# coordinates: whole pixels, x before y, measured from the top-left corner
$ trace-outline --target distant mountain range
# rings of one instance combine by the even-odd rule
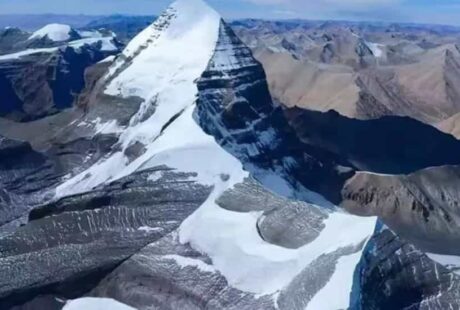
[[[0,14],[0,28],[9,27],[15,27],[20,28],[24,30],[33,31],[38,29],[48,24],[55,23],[61,23],[69,25],[74,28],[78,28],[83,27],[89,23],[93,21],[98,20],[104,18],[104,16],[75,15],[44,14],[36,15],[24,15],[20,14],[6,15]]]
[[[79,28],[116,23],[143,24],[148,21],[148,25],[157,17],[154,15],[140,15],[138,16],[118,14],[112,15],[91,15],[43,14],[0,14],[0,28],[7,27],[17,27],[26,30],[32,31],[51,23],[65,23],[75,28]],[[404,29],[405,31],[412,30],[418,31],[423,29],[438,33],[442,32],[446,33],[449,32],[453,33],[460,32],[460,26],[424,24],[385,22],[359,21],[306,20],[298,19],[278,21],[287,27],[296,27],[300,24],[306,26],[310,25],[316,27],[321,24],[325,27],[329,27],[335,25],[346,25],[360,28],[367,31],[375,30],[380,31],[384,28],[392,28],[393,30]],[[255,19],[231,20],[231,24],[236,26],[240,24],[248,25],[257,23],[261,20]]]

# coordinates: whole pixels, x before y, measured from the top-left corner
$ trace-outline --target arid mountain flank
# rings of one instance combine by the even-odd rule
[[[323,23],[284,22],[275,23],[259,21],[237,22],[237,32],[254,51],[257,59],[262,62],[267,73],[269,86],[273,96],[288,107],[297,107],[322,111],[335,110],[345,116],[361,119],[370,119],[388,115],[408,116],[429,124],[435,125],[460,112],[460,66],[459,31],[451,32],[439,30],[429,32],[424,28],[398,28],[382,25],[367,28],[360,25],[336,22],[331,24]]]

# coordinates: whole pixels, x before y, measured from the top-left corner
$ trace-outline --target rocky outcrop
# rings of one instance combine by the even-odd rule
[[[191,175],[175,172],[165,167],[157,167],[128,177],[85,194],[65,198],[37,209],[31,213],[28,224],[1,238],[0,271],[2,275],[0,294],[0,307],[5,310],[14,305],[20,305],[40,295],[55,295],[64,298],[73,298],[80,296],[94,287],[102,276],[108,273],[121,262],[148,244],[160,239],[178,227],[180,223],[200,206],[210,193],[210,188],[198,184],[190,180]]]
[[[58,167],[44,155],[33,150],[29,144],[24,142],[8,139],[4,137],[0,137],[0,194],[0,236],[2,233],[2,226],[19,220],[27,212],[31,205],[38,203],[43,200],[47,190],[58,182],[60,176]]]
[[[355,271],[356,285],[353,291],[354,296],[350,309],[367,309],[371,310],[386,309],[422,309],[426,310],[437,309],[453,309],[458,308],[458,301],[460,293],[460,277],[450,272],[443,266],[432,261],[416,247],[402,240],[384,225],[380,226],[366,247],[359,268]]]
[[[379,216],[385,224],[401,236],[415,244],[422,250],[435,253],[454,255],[460,255],[457,245],[460,241],[460,213],[458,192],[460,192],[460,168],[455,165],[422,170],[409,175],[381,175],[366,173],[359,173],[349,180],[344,188],[342,206],[352,213],[367,216]]]
[[[19,50],[18,43],[23,42],[28,38],[30,34],[17,28],[8,27],[0,30],[0,55],[10,53]]]
[[[156,242],[149,245],[125,262],[102,281],[89,295],[100,297],[105,296],[119,300],[140,310],[147,309],[153,307],[163,309],[261,309],[276,309],[272,299],[268,297],[257,297],[252,294],[235,289],[229,286],[225,278],[212,266],[209,258],[193,249],[188,245],[181,244],[175,234],[171,234]]]
[[[78,96],[85,86],[85,70],[90,66],[113,54],[118,52],[117,43],[113,43],[113,48],[108,49],[102,44],[108,44],[101,41],[95,41],[87,44],[82,42],[75,46],[70,43],[66,46],[39,49],[33,52],[24,51],[24,55],[17,54],[5,55],[0,57],[0,90],[2,94],[0,101],[0,116],[19,121],[29,121],[44,117],[73,106]]]
[[[327,217],[327,213],[320,209],[312,206],[304,202],[296,201],[292,201],[274,194],[268,191],[256,181],[252,179],[247,179],[244,183],[238,184],[232,189],[225,192],[217,199],[216,203],[221,207],[227,210],[241,212],[260,211],[264,213],[259,217],[257,224],[258,232],[262,239],[269,243],[288,248],[296,249],[311,242],[318,237],[321,231],[325,226],[323,222]]]

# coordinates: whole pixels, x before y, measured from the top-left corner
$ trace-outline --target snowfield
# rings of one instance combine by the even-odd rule
[[[30,55],[44,53],[52,53],[58,50],[60,48],[56,47],[52,47],[54,48],[39,48],[29,49],[22,51],[14,53],[2,55],[0,55],[0,61],[15,59],[19,59],[19,58]]]
[[[47,37],[51,40],[56,42],[60,42],[65,41],[70,39],[70,33],[72,29],[69,25],[59,24],[49,24],[38,30],[32,34],[29,38],[29,40],[34,39],[40,39],[46,37]]]
[[[74,300],[70,301],[64,306],[63,310],[137,310],[134,308],[126,305],[112,299],[104,298],[81,298]]]
[[[384,56],[384,51],[381,49],[384,48],[384,45],[378,43],[366,42],[367,45],[372,52],[372,53],[376,58],[380,58]]]
[[[44,48],[34,48],[10,54],[0,55],[0,61],[15,59],[35,54],[40,54],[53,53],[61,49],[68,47],[75,49],[80,49],[86,45],[101,44],[101,51],[111,52],[112,51],[117,51],[118,48],[115,45],[112,37],[107,37],[103,38],[91,38],[83,39],[72,41],[67,44],[58,47]]]
[[[460,275],[460,257],[458,256],[447,255],[443,255],[431,253],[426,253],[429,258],[438,263],[442,265],[453,272],[459,275]]]

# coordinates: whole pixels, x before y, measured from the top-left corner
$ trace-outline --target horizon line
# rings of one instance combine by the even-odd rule
[[[371,24],[390,25],[396,24],[399,25],[430,26],[449,27],[460,29],[460,24],[450,24],[431,22],[433,23],[402,21],[364,20],[350,20],[337,18],[325,19],[299,18],[270,18],[248,17],[235,17],[237,18],[227,17],[226,20],[233,21],[251,20],[264,21],[282,21],[286,22],[290,21],[319,22],[333,22],[356,23],[354,24],[363,23]],[[91,14],[75,13],[76,14],[63,13],[0,13],[0,17],[15,16],[65,16],[97,17],[123,16],[130,17],[157,17],[162,14],[134,14],[122,13],[100,14]]]

